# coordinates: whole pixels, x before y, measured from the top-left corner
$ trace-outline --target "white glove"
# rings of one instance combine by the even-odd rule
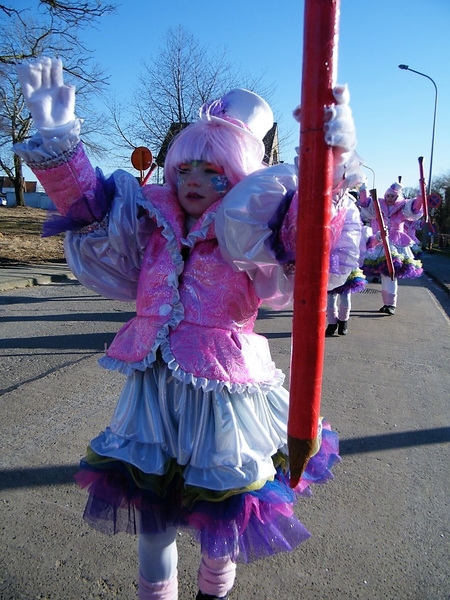
[[[325,141],[329,146],[338,147],[345,151],[349,151],[354,149],[356,145],[356,135],[354,123],[351,110],[349,106],[349,101],[350,97],[347,85],[338,85],[333,90],[333,95],[337,104],[325,107],[324,122]]]
[[[33,119],[35,127],[39,130],[43,137],[50,137],[58,130],[72,123],[75,119],[75,87],[64,84],[63,77],[62,61],[60,59],[44,57],[36,60],[16,65],[16,70],[26,104]]]

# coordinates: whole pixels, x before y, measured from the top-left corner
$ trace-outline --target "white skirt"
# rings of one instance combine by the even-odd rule
[[[281,385],[267,392],[231,392],[225,387],[213,391],[196,390],[192,384],[182,382],[174,378],[166,363],[160,357],[152,366],[144,371],[134,371],[127,379],[109,427],[91,442],[91,448],[99,455],[117,459],[133,465],[145,473],[163,475],[171,458],[184,468],[183,475],[186,484],[218,491],[243,488],[257,481],[271,478],[275,473],[271,457],[279,450],[287,455],[287,426],[289,394]]]

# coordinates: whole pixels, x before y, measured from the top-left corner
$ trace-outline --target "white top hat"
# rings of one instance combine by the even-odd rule
[[[219,121],[229,126],[238,128],[254,135],[260,142],[273,125],[273,114],[271,109],[267,102],[257,94],[245,89],[237,88],[231,90],[219,99],[204,104],[200,109],[200,118]]]
[[[403,187],[400,183],[394,182],[388,189],[386,192],[386,194],[391,193],[398,194],[396,195],[401,195]]]

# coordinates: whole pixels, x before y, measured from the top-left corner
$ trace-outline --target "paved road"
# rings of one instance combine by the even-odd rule
[[[448,360],[450,346],[449,297],[427,276],[417,282],[401,283],[399,305],[395,318],[377,313],[381,301],[380,286],[372,283],[367,291],[354,297],[348,337],[327,338],[322,411],[340,435],[342,462],[334,468],[335,480],[314,490],[313,497],[299,502],[296,511],[313,536],[295,552],[248,565],[240,565],[232,600],[315,600],[380,600],[448,600],[450,596],[449,406],[450,372]],[[106,425],[123,382],[121,375],[103,372],[97,365],[103,343],[129,314],[130,306],[116,307],[84,290],[75,281],[7,291],[0,294],[2,377],[0,408],[0,554],[0,596],[2,600],[36,599],[63,600],[113,598],[130,600],[136,597],[136,538],[124,535],[108,538],[88,528],[81,519],[86,495],[71,482],[87,441]],[[289,374],[291,312],[276,313],[263,309],[257,328],[268,336],[275,362]],[[179,533],[180,600],[195,598],[198,547],[185,533]]]

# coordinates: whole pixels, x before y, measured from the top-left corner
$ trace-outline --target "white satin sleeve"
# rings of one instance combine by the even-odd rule
[[[113,173],[115,188],[115,192],[110,211],[103,221],[75,232],[67,232],[65,240],[65,250],[67,262],[72,272],[83,285],[107,298],[133,302],[136,298],[137,286],[144,252],[151,234],[157,226],[140,207],[143,201],[137,181],[131,174],[120,170]]]
[[[423,209],[421,208],[417,211],[413,211],[413,205],[416,198],[412,199],[408,199],[403,210],[403,214],[405,218],[409,221],[416,221],[423,217]]]
[[[359,211],[353,199],[347,194],[344,199],[345,220],[338,239],[334,247],[330,249],[330,263],[328,281],[328,291],[332,290],[344,284],[352,271],[359,267],[361,258],[361,247],[362,225]]]
[[[294,273],[276,260],[275,255],[270,246],[269,239],[272,234],[269,223],[287,192],[297,189],[298,181],[296,166],[281,163],[250,174],[227,193],[218,209],[215,225],[216,234],[222,254],[234,270],[246,272],[253,282],[257,294],[266,304],[275,309],[282,309],[291,305],[293,296]]]

